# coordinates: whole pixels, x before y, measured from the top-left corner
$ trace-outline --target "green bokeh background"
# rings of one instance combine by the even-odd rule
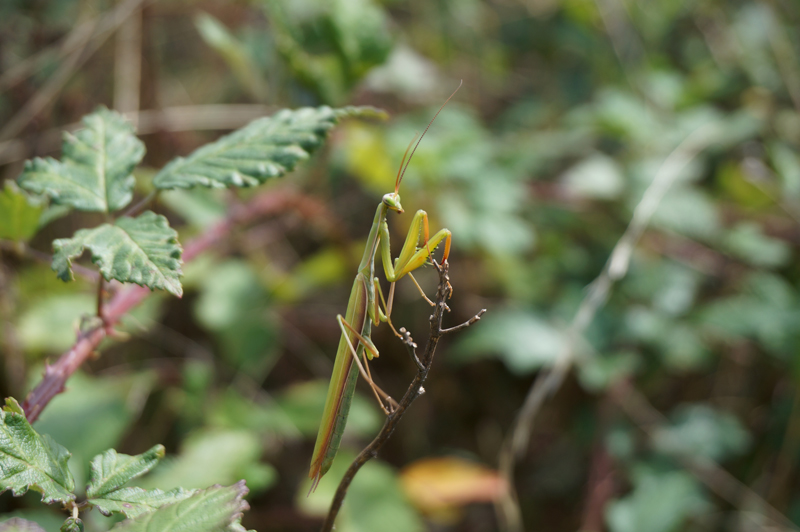
[[[325,148],[289,177],[254,190],[163,193],[155,211],[167,215],[185,243],[220,219],[235,203],[288,186],[325,207],[317,216],[291,210],[237,229],[221,245],[185,266],[183,299],[155,294],[124,320],[128,341],[108,341],[34,426],[69,448],[78,485],[84,485],[91,457],[109,447],[134,455],[163,442],[169,458],[140,484],[165,489],[247,481],[251,493],[244,526],[260,530],[315,530],[345,465],[381,427],[381,415],[365,386],[359,387],[340,456],[316,495],[306,500],[308,463],[339,333],[334,316],[343,311],[376,204],[391,189],[402,152],[462,79],[464,84],[424,137],[400,189],[406,214],[388,219],[397,254],[414,210],[427,210],[433,231],[446,226],[453,232],[451,326],[487,307],[480,324],[442,342],[429,383],[378,460],[363,470],[352,487],[338,531],[498,531],[502,525],[491,502],[465,503],[446,516],[423,514],[400,488],[404,467],[424,457],[457,456],[497,470],[502,446],[537,374],[569,352],[574,367],[539,412],[513,475],[525,530],[639,532],[761,529],[769,522],[753,493],[800,526],[800,372],[800,272],[795,264],[800,236],[800,8],[792,1],[500,0],[152,0],[137,15],[133,44],[112,33],[20,129],[0,142],[0,181],[16,180],[25,158],[59,152],[59,131],[101,104],[118,108],[136,94],[139,108],[171,120],[139,124],[148,152],[138,175],[137,198],[148,194],[153,174],[167,162],[262,114],[307,105],[373,105],[391,112],[389,123],[347,122],[335,129]],[[20,398],[38,381],[43,363],[69,348],[82,315],[92,310],[94,288],[83,280],[66,285],[12,239],[28,240],[34,252],[50,254],[50,242],[102,221],[98,217],[18,203],[13,184],[0,189],[0,392]],[[11,121],[70,57],[62,41],[82,21],[103,20],[116,6],[105,0],[0,1],[0,126]],[[644,221],[625,270],[581,331],[570,326],[634,216]],[[382,387],[399,397],[413,377],[414,365],[384,325],[372,336],[382,355],[371,367]],[[424,339],[429,309],[409,281],[398,285],[393,321]],[[30,495],[17,499],[0,496],[0,512],[36,520],[50,532],[58,518]],[[727,471],[723,487],[745,485],[751,494],[722,498],[709,471],[693,467],[705,459]],[[637,208],[657,177],[670,186],[651,213]],[[117,68],[126,45],[141,59],[138,81]],[[106,531],[110,522],[94,511],[86,517],[86,531]],[[427,267],[416,277],[431,294],[437,278]],[[20,63],[30,67],[27,75],[8,81]]]

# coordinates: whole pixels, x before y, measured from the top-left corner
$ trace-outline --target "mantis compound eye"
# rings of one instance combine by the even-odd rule
[[[400,196],[396,193],[389,193],[384,196],[382,201],[386,205],[391,209],[396,211],[402,214],[403,210],[400,201]]]

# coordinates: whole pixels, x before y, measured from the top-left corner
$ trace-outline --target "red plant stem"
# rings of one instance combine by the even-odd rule
[[[145,287],[129,286],[118,292],[103,308],[104,325],[80,334],[72,348],[63,354],[54,364],[46,366],[42,380],[28,395],[22,406],[30,423],[35,421],[50,401],[58,394],[64,391],[64,386],[69,377],[88,359],[105,337],[113,334],[113,328],[130,311],[151,294],[151,290]],[[331,232],[336,227],[323,204],[296,191],[288,189],[270,191],[255,197],[245,204],[237,205],[231,209],[229,216],[187,244],[182,256],[183,262],[187,263],[223,239],[237,226],[252,222],[258,218],[291,209],[298,210],[304,217],[320,219]]]

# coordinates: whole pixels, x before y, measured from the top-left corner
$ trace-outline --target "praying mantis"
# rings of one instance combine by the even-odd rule
[[[385,414],[389,415],[398,404],[372,381],[367,360],[378,356],[378,351],[371,339],[371,328],[386,321],[397,336],[402,337],[394,328],[390,319],[395,283],[408,274],[426,301],[432,305],[411,273],[426,263],[435,248],[444,240],[443,262],[448,260],[451,244],[451,231],[443,228],[430,238],[427,212],[420,210],[416,211],[399,256],[392,262],[387,215],[389,211],[404,213],[400,200],[399,188],[406,170],[420,142],[440,112],[460,88],[460,84],[439,109],[419,138],[411,141],[404,155],[397,173],[394,192],[385,194],[378,206],[352,288],[345,317],[337,316],[341,334],[322,418],[309,471],[312,481],[309,493],[315,490],[321,478],[330,468],[337,453],[345,427],[359,372],[365,378]],[[375,261],[379,251],[385,275],[390,284],[388,301],[384,296],[375,272]],[[421,236],[423,237],[423,247],[417,247]]]

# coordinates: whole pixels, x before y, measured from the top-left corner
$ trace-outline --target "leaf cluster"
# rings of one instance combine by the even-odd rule
[[[104,515],[121,514],[127,519],[114,526],[113,530],[138,531],[155,530],[192,530],[198,532],[239,532],[244,530],[240,523],[242,512],[248,508],[242,497],[248,492],[243,481],[230,487],[213,486],[205,490],[176,488],[166,492],[158,489],[148,490],[137,487],[125,487],[128,482],[145,474],[155,467],[164,456],[164,446],[158,445],[139,455],[131,456],[118,453],[112,448],[94,457],[91,463],[91,476],[85,491],[86,501],[77,502],[74,479],[68,467],[70,453],[46,434],[39,434],[27,421],[23,411],[14,398],[8,398],[0,414],[0,491],[10,490],[17,497],[32,489],[40,493],[45,504],[59,503],[84,510],[96,508]],[[75,532],[84,530],[80,518],[73,516],[64,521],[61,532]]]
[[[82,211],[100,212],[113,217],[113,222],[77,231],[73,237],[55,240],[52,267],[63,281],[74,280],[72,262],[88,249],[103,278],[167,291],[180,297],[183,292],[181,281],[181,248],[176,231],[170,227],[166,217],[148,210],[135,217],[119,212],[131,203],[136,182],[134,170],[145,155],[145,146],[135,135],[132,125],[119,113],[102,108],[83,118],[83,127],[74,134],[65,133],[62,161],[47,157],[27,161],[18,182],[21,188],[31,193],[43,195],[55,204]],[[280,111],[273,116],[255,120],[247,126],[200,148],[185,158],[179,157],[164,167],[152,180],[156,191],[202,187],[249,187],[286,174],[320,147],[331,128],[343,117],[384,117],[383,111],[366,107],[349,107],[338,109],[320,107]],[[0,199],[1,213],[0,238],[24,239],[32,236],[41,208],[8,184]]]

